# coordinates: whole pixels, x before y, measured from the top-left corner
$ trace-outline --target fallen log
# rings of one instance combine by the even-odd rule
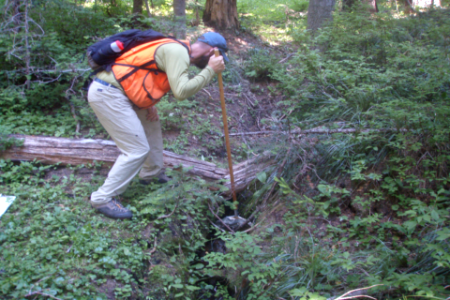
[[[108,140],[90,139],[75,139],[51,137],[39,136],[14,135],[9,136],[23,141],[23,146],[15,146],[0,153],[0,158],[16,161],[29,161],[36,160],[46,164],[75,165],[92,163],[96,161],[112,166],[120,152],[113,141]],[[229,174],[228,170],[217,166],[216,164],[181,155],[168,151],[163,151],[164,167],[175,168],[188,168],[188,174],[198,176],[209,181],[225,180],[224,185],[230,189]],[[242,191],[259,173],[273,163],[270,159],[262,163],[256,158],[243,162],[234,166],[234,172],[236,192]]]
[[[233,167],[235,189],[237,193],[238,192],[244,190],[256,177],[259,173],[265,170],[271,166],[275,164],[274,160],[270,159],[268,153],[264,153],[261,157],[256,157],[252,159],[242,162],[234,166]],[[231,190],[230,175],[226,174],[223,178],[225,181],[225,186]]]
[[[36,159],[42,163],[49,164],[75,165],[92,163],[95,161],[102,162],[106,165],[112,166],[120,153],[114,142],[109,140],[89,139],[77,139],[37,136],[14,135],[9,136],[23,141],[23,146],[10,148],[0,154],[0,158],[6,159],[10,159],[14,161],[19,161],[23,160],[28,161]],[[226,169],[218,167],[212,163],[176,154],[168,151],[163,151],[164,166],[174,168],[181,166],[184,168],[192,168],[188,172],[193,175],[197,175],[209,180],[218,180],[223,178],[228,172]]]

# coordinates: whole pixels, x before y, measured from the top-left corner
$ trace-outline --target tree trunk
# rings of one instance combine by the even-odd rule
[[[114,142],[109,140],[75,139],[37,136],[14,135],[9,136],[23,141],[23,146],[15,146],[0,153],[0,159],[9,159],[15,161],[30,161],[37,160],[43,163],[48,164],[75,165],[92,163],[95,161],[102,162],[106,165],[112,166],[120,153]],[[178,170],[184,168],[188,169],[187,173],[210,181],[225,180],[224,185],[231,190],[230,178],[228,169],[219,168],[216,164],[180,155],[167,151],[163,151],[163,156],[164,166]],[[245,189],[256,177],[261,172],[274,165],[274,161],[269,158],[269,152],[259,157],[245,161],[234,166],[235,191],[239,192]],[[230,195],[231,191],[229,190],[223,194]]]
[[[335,0],[311,0],[309,4],[308,12],[307,27],[309,30],[314,31],[324,26],[328,22],[332,22],[332,14],[335,4]]]
[[[133,0],[133,8],[132,13],[135,14],[142,14],[143,10],[142,9],[143,4],[143,0]]]
[[[145,2],[146,7],[148,16],[150,18],[151,17],[151,13],[149,5],[148,0],[144,0]]]
[[[379,12],[377,4],[377,0],[364,0],[364,2],[366,2],[369,6],[369,12],[373,13],[377,13]]]
[[[206,0],[205,10],[203,16],[203,20],[206,25],[211,26],[216,28],[237,29],[239,28],[239,21],[238,17],[237,10],[236,0]]]
[[[176,38],[181,39],[185,39],[186,35],[186,1],[184,0],[173,0],[174,20],[175,24],[175,28],[174,33]]]

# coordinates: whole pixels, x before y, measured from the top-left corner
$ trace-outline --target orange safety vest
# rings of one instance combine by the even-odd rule
[[[169,43],[179,43],[187,48],[188,53],[190,53],[190,45],[188,41],[181,41],[171,38],[164,38],[137,46],[126,52],[117,58],[111,69],[116,79],[122,87],[127,97],[136,105],[140,108],[147,108],[152,106],[159,102],[162,97],[170,90],[170,87],[166,73],[158,69],[155,58],[155,53],[160,46]]]

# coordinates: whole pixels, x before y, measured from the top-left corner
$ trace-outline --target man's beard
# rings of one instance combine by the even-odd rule
[[[208,64],[210,57],[205,55],[194,60],[193,64],[200,69],[204,69]]]

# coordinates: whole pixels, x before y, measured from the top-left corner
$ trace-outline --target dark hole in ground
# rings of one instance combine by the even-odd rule
[[[215,275],[213,276],[206,276],[196,281],[195,285],[202,288],[197,295],[197,299],[206,300],[220,300],[225,297],[216,295],[219,287],[225,287],[229,296],[234,297],[236,293],[235,289],[230,284],[228,279],[224,276]],[[198,259],[192,262],[193,265],[203,264],[205,268],[209,265],[207,262],[203,260],[203,257],[209,253],[216,252],[227,254],[226,242],[219,238],[215,229],[211,229],[207,237],[208,242],[206,242],[204,248],[196,253],[198,258]],[[237,228],[247,219],[238,214],[239,221],[234,221],[235,217],[235,212],[230,205],[225,205],[225,210],[223,214],[218,216],[233,229]],[[245,200],[246,196],[244,195],[237,195],[238,202]],[[223,230],[226,230],[219,220],[214,223]],[[253,224],[249,223],[239,230],[241,231],[247,229]],[[205,285],[208,285],[214,287],[211,289],[203,289]],[[232,203],[232,199],[227,199],[228,203]],[[217,265],[217,269],[221,268]]]

